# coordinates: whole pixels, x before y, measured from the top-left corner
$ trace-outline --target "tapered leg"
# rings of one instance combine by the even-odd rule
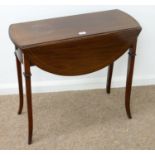
[[[22,76],[22,69],[21,64],[16,55],[16,52],[15,54],[16,59],[17,73],[18,80],[19,94],[19,105],[18,114],[21,114],[22,113],[23,105],[23,91]]]
[[[26,87],[26,94],[27,102],[28,118],[28,144],[31,144],[32,142],[33,126],[33,121],[32,106],[32,99],[31,94],[32,96],[31,91],[31,78],[30,67],[30,63],[29,59],[27,55],[24,55],[24,62],[25,74],[24,72]]]
[[[107,81],[106,90],[108,94],[110,94],[111,84],[112,75],[113,71],[113,63],[109,65],[108,70]]]
[[[136,52],[136,41],[131,47],[129,52],[128,59],[128,66],[127,75],[126,86],[125,99],[125,103],[126,111],[128,118],[132,119],[130,118],[132,118],[130,108],[130,99],[131,93],[132,81],[134,68],[134,64]]]

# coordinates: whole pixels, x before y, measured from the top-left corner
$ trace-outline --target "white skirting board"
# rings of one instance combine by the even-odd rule
[[[68,91],[77,90],[81,90],[100,89],[105,89],[106,85],[106,79],[104,78],[99,77],[97,78],[88,78],[69,80],[62,80],[44,81],[40,81],[38,82],[32,81],[32,92],[34,93],[51,92]],[[151,85],[155,85],[155,77],[153,76],[147,77],[134,77],[133,82],[133,86],[138,86]],[[17,83],[13,84],[0,84],[0,95],[15,94],[19,93],[18,92],[18,87]],[[126,78],[124,77],[119,77],[115,78],[115,76],[112,80],[112,88],[126,87],[125,86],[126,82]]]

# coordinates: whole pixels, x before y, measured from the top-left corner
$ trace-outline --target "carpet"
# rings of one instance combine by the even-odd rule
[[[24,107],[22,115],[17,115],[18,105],[18,95],[6,95],[0,96],[0,149],[66,149],[111,149],[155,149],[155,86],[145,86],[141,87],[132,87],[131,106],[132,118],[131,120],[127,118],[124,105],[124,88],[113,88],[109,96],[104,89],[96,90],[79,91],[57,92],[49,93],[33,94],[33,108],[34,124],[33,141],[32,145],[27,145],[27,115],[26,102],[24,102]]]

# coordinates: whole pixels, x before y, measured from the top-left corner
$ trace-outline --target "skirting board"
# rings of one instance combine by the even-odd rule
[[[52,92],[67,91],[80,90],[99,89],[105,89],[106,85],[106,79],[104,78],[99,77],[97,78],[86,78],[74,80],[62,80],[44,81],[40,81],[38,82],[32,81],[32,92],[35,93]],[[133,82],[133,86],[153,85],[155,85],[155,76],[148,76],[146,77],[134,77]],[[18,87],[17,83],[15,84],[0,84],[0,95],[15,94],[19,93],[18,92]],[[112,82],[112,88],[125,87],[126,82],[126,78],[124,77],[113,77]]]

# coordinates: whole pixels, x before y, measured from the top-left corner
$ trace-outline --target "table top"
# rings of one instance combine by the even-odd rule
[[[127,14],[119,10],[111,10],[109,11],[97,12],[93,13],[89,13],[78,15],[48,19],[22,23],[12,24],[9,29],[9,34],[11,39],[18,48],[24,49],[32,47],[36,47],[41,45],[50,44],[61,42],[65,40],[74,40],[96,35],[102,35],[113,32],[118,31],[132,29],[140,28],[140,26],[136,20],[134,18]]]

